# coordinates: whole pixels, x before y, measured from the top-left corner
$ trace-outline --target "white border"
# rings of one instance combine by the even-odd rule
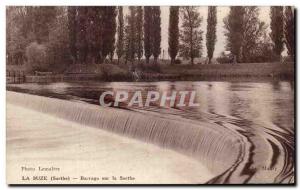
[[[0,65],[0,105],[0,116],[1,128],[0,137],[1,141],[0,148],[1,152],[0,161],[1,166],[3,166],[0,171],[0,175],[1,189],[13,188],[6,185],[5,162],[5,144],[6,140],[5,135],[5,120],[6,122],[5,113],[5,84],[6,86],[5,77],[5,36],[6,30],[5,23],[5,7],[8,5],[162,5],[197,5],[201,6],[214,5],[222,6],[231,5],[256,5],[260,6],[281,5],[293,5],[297,7],[299,17],[300,1],[298,0],[253,0],[249,1],[233,0],[217,0],[213,1],[209,0],[188,0],[190,1],[182,0],[153,0],[149,1],[145,0],[87,0],[64,0],[66,1],[58,0],[29,0],[25,1],[19,0],[2,0],[0,3],[0,29],[0,42],[1,46],[0,57],[1,58]],[[237,188],[252,188],[256,189],[275,188],[273,187],[262,187],[245,186]],[[282,187],[279,189],[289,189],[292,187]],[[79,189],[86,189],[91,187],[79,187]],[[105,189],[111,189],[111,187],[99,187]],[[205,188],[202,186],[195,186],[195,188]],[[211,187],[207,186],[211,189],[216,189],[219,187]],[[54,187],[57,189],[62,189],[66,187]],[[33,189],[41,189],[44,187],[36,187]],[[299,26],[299,19],[297,19],[297,26]],[[166,188],[164,187],[154,187],[160,189]],[[299,168],[297,168],[297,173],[299,176]],[[297,55],[299,55],[299,49],[297,49]],[[299,83],[297,83],[297,89],[299,89]],[[299,153],[299,146],[298,144],[297,152]],[[297,167],[299,164],[299,158],[297,161]],[[191,187],[183,187],[185,190]],[[299,118],[299,111],[297,114],[297,118]],[[123,188],[121,187],[113,187],[116,188]],[[299,135],[299,128],[297,131]],[[297,135],[297,139],[300,137]],[[32,186],[27,188],[33,188]],[[296,128],[299,126],[295,126]]]

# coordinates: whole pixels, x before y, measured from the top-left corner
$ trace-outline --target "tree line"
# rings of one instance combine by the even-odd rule
[[[61,63],[100,64],[106,61],[113,62],[114,57],[118,58],[118,63],[143,63],[142,59],[145,58],[145,64],[149,63],[151,58],[153,63],[158,63],[158,59],[161,53],[161,11],[159,6],[130,6],[128,14],[124,16],[123,7],[110,6],[98,7],[79,6],[75,7],[7,7],[7,63],[20,64],[26,61],[41,67],[45,65],[56,65]],[[226,43],[225,49],[239,62],[278,61],[285,45],[289,56],[294,57],[295,32],[294,13],[293,7],[286,7],[278,6],[270,8],[270,34],[267,30],[268,26],[259,19],[259,8],[255,6],[233,6],[223,21],[225,29]],[[168,44],[168,51],[172,64],[177,63],[177,58],[182,57],[194,64],[194,59],[203,56],[203,32],[201,28],[203,17],[196,6],[171,6],[169,13]],[[207,58],[209,64],[214,56],[215,45],[217,40],[217,7],[208,6],[206,41]]]
[[[236,58],[238,62],[252,62],[261,61],[265,62],[270,61],[279,61],[285,43],[288,49],[288,53],[293,59],[294,55],[294,24],[294,15],[293,8],[291,7],[274,6],[270,8],[270,20],[271,18],[270,27],[271,31],[269,37],[266,30],[268,26],[263,22],[259,20],[259,8],[255,6],[245,7],[237,6],[235,7],[230,7],[230,11],[228,16],[224,20],[225,27],[226,31],[225,35],[227,39],[226,49],[230,51]]]

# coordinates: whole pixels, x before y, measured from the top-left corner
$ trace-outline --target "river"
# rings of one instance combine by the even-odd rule
[[[295,105],[294,94],[294,82],[284,81],[267,81],[259,82],[255,81],[237,82],[193,81],[179,81],[175,82],[84,82],[60,83],[38,84],[33,83],[17,84],[11,84],[7,86],[7,90],[39,95],[44,96],[83,102],[91,104],[98,104],[99,96],[105,91],[113,91],[122,90],[127,91],[132,94],[138,90],[142,91],[143,98],[145,98],[147,92],[156,90],[161,92],[168,91],[196,91],[196,101],[201,106],[193,107],[171,107],[167,105],[162,107],[155,103],[148,107],[139,107],[137,106],[129,108],[124,104],[115,109],[128,109],[128,111],[135,111],[145,113],[149,112],[167,117],[169,116],[214,124],[229,131],[232,131],[245,140],[245,149],[240,155],[240,159],[232,167],[207,182],[210,183],[287,183],[294,182],[295,142],[294,109]]]

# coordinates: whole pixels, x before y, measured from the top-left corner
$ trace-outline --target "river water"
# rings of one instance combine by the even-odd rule
[[[160,106],[157,102],[148,107],[139,107],[137,106],[128,108],[125,103],[115,109],[126,109],[146,113],[150,112],[156,114],[175,117],[204,122],[216,125],[227,130],[233,131],[246,140],[245,152],[241,154],[240,161],[232,167],[209,181],[208,183],[285,183],[294,182],[295,133],[294,118],[294,83],[286,81],[243,82],[183,81],[175,82],[87,82],[36,84],[32,83],[20,84],[11,84],[7,86],[7,90],[27,93],[94,104],[98,104],[99,96],[105,91],[113,91],[122,90],[127,91],[131,94],[138,90],[142,91],[143,98],[144,100],[148,91],[158,91],[162,92],[181,91],[196,91],[196,101],[200,105],[196,107],[180,107]]]

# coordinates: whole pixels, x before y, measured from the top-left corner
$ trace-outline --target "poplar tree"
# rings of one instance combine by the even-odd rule
[[[168,52],[170,56],[171,60],[171,64],[174,64],[174,62],[178,53],[179,45],[179,7],[177,6],[172,6],[170,7],[169,22],[169,26],[168,33],[169,31],[168,41],[169,49],[168,47]]]
[[[117,37],[118,35],[117,40],[117,44],[116,51],[118,59],[118,65],[119,63],[120,57],[121,59],[124,53],[124,21],[123,12],[123,8],[124,7],[120,6],[118,8],[118,20]]]
[[[101,7],[87,7],[86,24],[86,37],[88,54],[87,57],[88,63],[100,63],[101,61],[99,56],[99,52],[100,52],[102,48],[101,43],[102,45],[102,28],[101,26],[102,22],[101,18],[101,14],[103,14],[103,8]]]
[[[217,9],[215,6],[212,6],[208,7],[207,27],[206,40],[207,54],[208,60],[209,65],[210,63],[214,53],[216,40],[216,33],[217,15]]]
[[[68,21],[68,26],[67,24],[69,40],[68,45],[71,56],[71,59],[73,63],[76,63],[76,29],[76,16],[77,8],[75,7],[68,7],[67,11]]]
[[[136,56],[136,50],[137,52],[136,45],[136,16],[137,12],[136,7],[132,6],[130,6],[129,9],[128,26],[129,31],[128,36],[129,58],[129,59],[133,65],[134,61],[134,60]]]
[[[274,44],[273,51],[279,61],[282,52],[283,50],[284,39],[283,24],[283,18],[284,16],[283,11],[283,7],[281,6],[272,6],[271,9],[270,13],[271,21],[270,25],[271,31],[270,36]]]
[[[136,36],[136,52],[139,64],[141,59],[143,55],[143,8],[140,6],[138,6],[136,12],[137,10],[136,17],[136,31],[137,29]]]
[[[153,45],[152,49],[154,58],[154,62],[156,65],[158,57],[160,55],[161,51],[161,45],[160,47],[161,39],[161,20],[160,13],[161,15],[160,7],[158,6],[156,6],[152,8],[152,16],[153,16],[152,20],[153,24],[152,29],[152,35]]]
[[[152,50],[152,16],[152,7],[150,6],[145,6],[144,9],[144,52],[147,65],[148,63],[149,65],[149,60],[152,55],[153,51]]]
[[[294,8],[290,6],[286,6],[288,7],[285,7],[285,14],[284,21],[285,25],[284,25],[285,43],[288,51],[288,55],[290,55],[294,60],[295,44],[295,23]]]
[[[226,38],[227,36],[227,40],[226,49],[230,51],[236,58],[236,62],[241,62],[242,56],[241,50],[243,42],[244,22],[243,18],[244,18],[245,13],[245,9],[243,7],[239,6],[232,6],[231,8],[230,6],[230,11],[228,16],[224,18],[224,26],[226,30],[225,33]]]
[[[130,56],[130,33],[129,18],[131,16],[127,15],[126,14],[125,20],[124,35],[124,47],[125,59],[125,63],[126,65],[128,61]]]
[[[114,47],[115,42],[116,26],[116,14],[117,16],[116,7],[114,6],[104,6],[103,9],[101,17],[102,21],[102,42],[101,57],[102,61],[110,54],[114,54],[115,46]]]
[[[86,26],[87,8],[85,7],[78,7],[77,11],[76,22],[76,41],[77,57],[77,61],[82,64],[85,64],[87,60],[86,61],[88,51],[87,51]]]

